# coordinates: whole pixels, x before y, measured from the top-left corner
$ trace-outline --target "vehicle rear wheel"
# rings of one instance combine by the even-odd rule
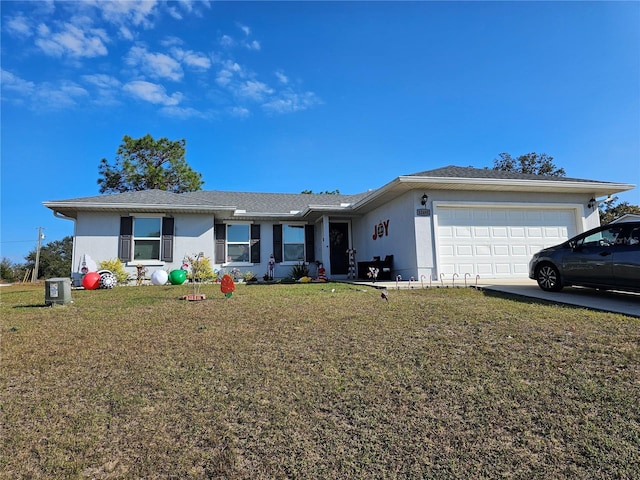
[[[539,286],[542,290],[549,291],[560,291],[562,288],[562,284],[559,271],[556,267],[551,264],[542,264],[538,269],[536,273],[536,280]]]

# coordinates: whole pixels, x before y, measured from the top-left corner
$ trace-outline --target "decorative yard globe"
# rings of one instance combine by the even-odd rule
[[[168,275],[166,271],[162,270],[155,270],[151,276],[151,283],[154,285],[164,285],[166,284],[168,279]]]
[[[117,279],[113,273],[109,271],[99,271],[100,278],[99,283],[99,288],[106,289],[111,289],[115,287],[117,283]]]
[[[101,275],[94,271],[93,272],[89,272],[83,277],[82,281],[82,285],[85,289],[90,290],[94,290],[99,288],[100,284],[100,276]]]
[[[181,269],[176,269],[172,271],[171,271],[168,278],[170,283],[173,285],[180,285],[184,283],[186,281],[187,275],[186,271]]]

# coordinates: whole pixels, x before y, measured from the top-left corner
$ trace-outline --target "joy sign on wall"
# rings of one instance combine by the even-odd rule
[[[388,236],[389,224],[389,219],[387,219],[387,220],[378,224],[374,226],[373,240],[375,240],[384,236]]]

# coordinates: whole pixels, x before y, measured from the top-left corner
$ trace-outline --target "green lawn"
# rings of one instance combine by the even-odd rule
[[[640,319],[542,303],[464,289],[390,290],[388,304],[375,289],[342,284],[242,286],[227,300],[215,284],[201,287],[208,300],[189,303],[179,298],[191,291],[188,286],[118,287],[112,290],[72,291],[73,305],[44,307],[44,285],[1,287],[0,478],[116,478],[329,479],[516,478],[520,479],[637,478],[640,467]]]

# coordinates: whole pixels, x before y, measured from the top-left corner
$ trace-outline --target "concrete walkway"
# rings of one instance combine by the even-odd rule
[[[486,291],[493,291],[513,295],[596,310],[617,313],[640,318],[640,294],[615,291],[604,291],[593,289],[577,287],[565,287],[561,292],[546,292],[539,288],[535,281],[527,279],[510,280],[506,279],[472,279],[467,277],[466,282],[457,278],[439,281],[382,281],[373,283],[364,281],[352,281],[348,283],[369,286],[375,288],[385,288],[389,290],[402,289],[443,288],[458,288],[471,287]]]

